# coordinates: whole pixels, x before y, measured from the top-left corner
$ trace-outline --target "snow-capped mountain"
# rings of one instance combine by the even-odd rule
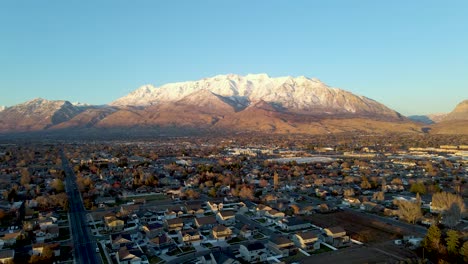
[[[367,97],[355,95],[345,90],[330,87],[317,79],[302,77],[284,77],[272,78],[265,74],[251,74],[244,76],[227,74],[190,82],[172,83],[157,87],[146,85],[106,106],[94,106],[78,103],[73,104],[67,101],[50,101],[43,99],[35,99],[6,109],[0,112],[0,133],[7,133],[21,131],[37,131],[46,130],[76,132],[85,130],[94,132],[114,130],[128,132],[130,128],[141,129],[148,131],[167,129],[168,133],[193,131],[244,132],[317,134],[357,131],[374,133],[387,132],[421,132],[421,125],[413,123],[393,110]]]
[[[0,106],[0,112],[4,110],[5,109],[7,108],[4,106]]]
[[[82,111],[67,101],[51,101],[41,98],[37,98],[30,101],[7,108],[0,112],[0,131],[3,130],[28,131],[46,128],[52,125],[66,121]]]
[[[226,75],[220,75],[195,81],[172,83],[157,87],[150,85],[143,86],[110,104],[116,106],[145,106],[178,101],[200,90],[206,90],[224,99],[237,108],[246,107],[252,103],[262,101],[275,104],[291,111],[327,114],[345,113],[356,114],[373,114],[399,117],[398,113],[371,99],[362,96],[358,96],[344,90],[330,87],[319,80],[302,76],[294,78],[289,76],[285,77],[272,78],[265,74],[251,74],[244,76],[230,74]]]

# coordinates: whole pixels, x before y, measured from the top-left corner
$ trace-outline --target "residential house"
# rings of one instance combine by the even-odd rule
[[[33,234],[34,232],[36,238],[36,242],[41,243],[39,242],[43,242],[46,240],[50,239],[54,239],[58,237],[59,235],[59,227],[57,224],[47,225],[44,229],[41,229],[33,231]]]
[[[256,210],[256,214],[259,216],[264,216],[266,212],[272,210],[272,208],[266,205],[262,204],[258,204],[255,210]]]
[[[183,216],[184,215],[184,211],[182,207],[178,206],[174,206],[172,207],[167,209],[167,210],[164,215],[164,218],[167,219],[172,219]]]
[[[140,264],[142,261],[142,259],[134,254],[137,252],[133,252],[129,251],[127,247],[123,247],[121,248],[120,248],[116,255],[117,263],[120,264]]]
[[[104,219],[105,230],[112,232],[118,232],[123,230],[124,228],[124,221],[117,218],[116,216],[112,215],[107,215],[109,216],[105,216]]]
[[[195,226],[201,230],[211,230],[217,223],[216,217],[213,215],[210,216],[198,217],[194,219],[194,222]]]
[[[312,226],[311,223],[305,221],[300,218],[296,217],[287,217],[289,218],[280,219],[277,223],[281,228],[285,230],[290,231],[305,229],[309,228]]]
[[[4,250],[0,250],[0,263],[13,263],[13,261],[15,254],[15,250],[11,249],[8,249]]]
[[[331,244],[334,246],[340,246],[347,242],[351,241],[350,240],[349,236],[346,235],[346,231],[340,226],[336,226],[332,227],[326,228],[324,230],[327,236],[325,239],[326,242]]]
[[[223,202],[209,201],[206,202],[207,206],[212,212],[217,213],[217,212],[222,210],[223,208]]]
[[[117,250],[123,247],[133,243],[131,238],[130,234],[124,233],[120,233],[118,234],[114,234],[110,235],[110,238],[112,249]]]
[[[135,213],[140,210],[140,205],[136,204],[125,204],[120,206],[120,213],[124,215],[130,215]]]
[[[171,219],[166,219],[165,222],[165,226],[168,231],[173,231],[173,230],[177,231],[182,229],[184,225],[184,222],[182,218],[175,218]]]
[[[286,216],[285,215],[283,212],[278,211],[274,209],[272,209],[267,211],[266,210],[265,214],[264,214],[270,224],[277,221],[275,220],[282,219]]]
[[[275,255],[280,254],[285,257],[289,256],[296,248],[293,241],[288,238],[284,236],[276,236],[271,238],[267,244],[269,248]]]
[[[244,225],[240,228],[239,235],[242,237],[248,239],[252,237],[253,236],[253,232],[252,228],[248,225]]]
[[[11,246],[16,244],[17,239],[23,235],[23,231],[22,230],[15,232],[11,233],[7,233],[2,237],[0,239],[3,240],[5,246]]]
[[[257,263],[266,261],[268,256],[268,252],[266,247],[265,246],[262,242],[256,242],[246,245],[241,244],[239,248],[239,252],[244,260],[251,263]]]
[[[234,224],[235,220],[235,211],[220,211],[216,214],[216,218],[219,224],[230,225]]]
[[[191,244],[192,245],[199,245],[201,241],[201,237],[199,231],[195,229],[192,229],[188,230],[179,230],[178,234],[179,240],[180,242],[185,244],[187,245]]]
[[[151,224],[147,224],[143,226],[142,225],[142,230],[143,230],[147,238],[151,239],[157,236],[162,233],[163,233],[164,229],[164,228],[163,224],[159,223],[153,223]]]
[[[171,237],[170,238],[167,234],[163,233],[153,238],[149,241],[149,244],[163,252],[168,251],[171,247],[175,245]]]
[[[32,245],[32,255],[36,255],[41,256],[43,252],[44,248],[49,247],[53,252],[55,257],[56,256],[60,256],[60,244],[58,243],[49,243],[51,244],[43,243],[37,243]]]
[[[221,240],[225,240],[231,237],[232,235],[232,231],[230,228],[223,225],[219,225],[214,227],[213,228],[211,231],[212,236],[214,239]]]
[[[315,249],[319,249],[322,236],[321,236],[319,231],[317,230],[310,230],[312,231],[300,232],[295,234],[292,238],[292,240],[296,246],[305,250]]]
[[[205,211],[203,208],[203,204],[200,202],[195,203],[195,202],[193,203],[187,203],[185,207],[186,207],[187,213],[187,214],[192,215],[196,215],[194,216],[200,217],[204,215]]]

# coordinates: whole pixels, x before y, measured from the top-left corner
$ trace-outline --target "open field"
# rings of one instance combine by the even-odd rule
[[[304,218],[317,226],[323,227],[342,226],[351,237],[352,238],[365,243],[377,243],[397,239],[407,233],[402,228],[390,225],[374,219],[369,218],[362,214],[348,211],[342,211],[328,214],[315,214]]]
[[[364,246],[354,246],[352,247],[341,250],[314,255],[312,255],[301,260],[300,259],[300,263],[396,263],[404,259],[399,257],[388,254],[377,249]]]

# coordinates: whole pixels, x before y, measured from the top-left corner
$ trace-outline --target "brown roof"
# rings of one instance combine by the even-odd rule
[[[310,231],[306,231],[308,232],[297,233],[298,236],[302,237],[302,239],[306,240],[316,238],[318,237],[316,232]]]
[[[168,225],[179,224],[183,224],[183,219],[179,218],[175,218],[171,219],[167,219],[166,221]]]
[[[222,217],[224,218],[229,217],[233,217],[235,216],[235,212],[233,211],[221,211],[219,212]]]
[[[223,225],[219,225],[215,226],[212,230],[215,232],[223,232],[229,229],[229,228]]]
[[[277,245],[281,245],[293,243],[291,240],[286,237],[282,236],[278,236],[271,238],[270,241],[275,244]]]
[[[336,226],[327,228],[325,229],[329,230],[332,234],[336,234],[346,232],[341,226]]]
[[[202,226],[203,225],[216,224],[216,217],[213,215],[209,216],[201,217],[194,219],[197,221],[198,225]]]

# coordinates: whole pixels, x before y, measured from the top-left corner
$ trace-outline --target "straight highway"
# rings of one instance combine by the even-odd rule
[[[101,259],[97,257],[96,249],[97,245],[95,240],[90,234],[86,219],[86,211],[83,204],[80,193],[79,193],[76,182],[76,176],[62,149],[61,154],[62,166],[65,173],[66,189],[69,201],[69,206],[70,222],[73,240],[74,255],[75,263],[86,264],[91,264],[102,263]]]

